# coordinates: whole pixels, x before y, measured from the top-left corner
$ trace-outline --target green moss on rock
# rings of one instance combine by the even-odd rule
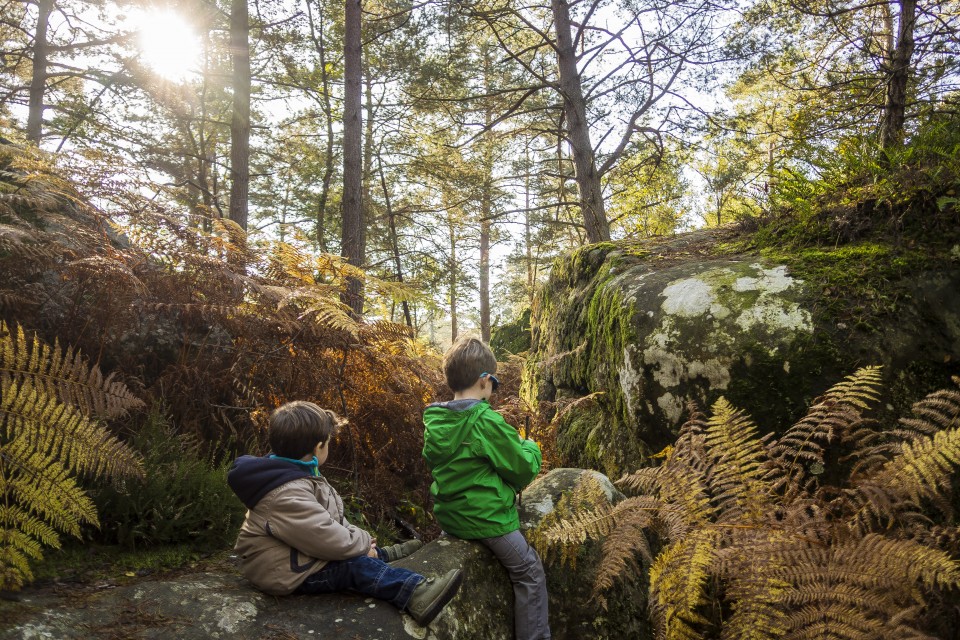
[[[716,239],[710,232],[702,232],[645,247],[609,243],[583,248],[557,261],[551,278],[535,300],[532,321],[533,342],[522,391],[528,400],[556,400],[594,395],[593,403],[560,416],[557,442],[562,462],[597,468],[614,477],[641,464],[647,454],[671,442],[690,401],[706,407],[722,395],[753,415],[762,428],[776,432],[797,420],[815,397],[860,366],[883,364],[894,389],[892,407],[898,410],[944,382],[960,370],[960,266],[947,256],[865,242],[835,249],[809,249],[792,256],[735,254],[715,255],[691,249]],[[911,372],[898,383],[899,371]]]

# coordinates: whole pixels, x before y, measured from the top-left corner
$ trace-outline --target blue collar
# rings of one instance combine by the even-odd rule
[[[310,461],[306,461],[278,456],[274,454],[270,454],[268,458],[280,460],[294,464],[304,468],[313,476],[320,476],[318,459],[314,455]]]

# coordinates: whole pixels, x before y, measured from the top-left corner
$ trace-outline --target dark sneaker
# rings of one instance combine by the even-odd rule
[[[410,555],[424,546],[421,540],[413,539],[405,542],[381,548],[387,555],[387,562],[395,561]]]
[[[440,577],[431,577],[420,583],[414,591],[406,608],[411,617],[421,626],[425,627],[429,625],[456,594],[463,581],[463,571],[459,569],[454,569]]]

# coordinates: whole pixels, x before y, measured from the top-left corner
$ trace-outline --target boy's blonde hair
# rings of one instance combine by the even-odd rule
[[[446,352],[443,359],[443,368],[447,384],[454,392],[462,391],[472,386],[483,373],[495,374],[497,369],[497,362],[491,350],[479,339],[472,337],[466,337],[457,340]]]
[[[317,445],[328,441],[342,424],[341,419],[333,412],[322,408],[312,402],[304,401],[294,401],[285,404],[274,410],[269,419],[269,442],[273,453],[278,456],[295,459],[300,459],[313,452]]]

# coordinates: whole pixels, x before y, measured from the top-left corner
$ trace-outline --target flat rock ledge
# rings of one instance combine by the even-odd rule
[[[375,640],[513,640],[513,593],[505,571],[482,545],[444,536],[396,564],[427,574],[440,574],[454,567],[464,567],[467,576],[459,594],[427,629],[383,601],[351,595],[271,597],[254,590],[235,570],[183,572],[105,589],[23,591],[18,602],[0,602],[0,640],[117,638],[199,640],[218,639],[283,640],[332,638]],[[609,596],[609,610],[599,610],[591,599],[593,575],[599,560],[599,543],[589,542],[578,550],[575,566],[547,563],[552,636],[559,639],[652,638],[645,614],[644,580],[629,581]],[[534,528],[555,506],[562,495],[590,475],[601,484],[607,500],[614,502],[622,497],[608,479],[597,472],[574,469],[555,469],[524,490],[520,513],[524,528]]]

